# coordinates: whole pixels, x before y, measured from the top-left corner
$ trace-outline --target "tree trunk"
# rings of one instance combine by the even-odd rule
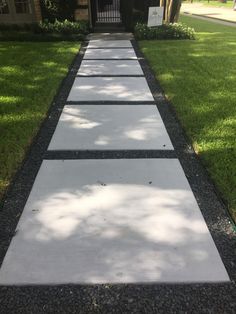
[[[174,22],[178,22],[180,14],[180,12],[182,1],[178,1],[176,9],[174,18]]]
[[[164,7],[165,5],[165,0],[160,0],[160,7]]]
[[[165,3],[165,22],[168,23],[173,23],[178,21],[180,12],[181,5],[182,1],[180,0],[166,0]],[[164,2],[163,0],[162,4]]]

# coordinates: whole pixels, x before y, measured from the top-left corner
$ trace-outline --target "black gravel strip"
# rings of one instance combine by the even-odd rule
[[[66,105],[135,105],[133,106],[140,105],[154,105],[156,104],[155,101],[68,101],[67,100]]]
[[[139,58],[135,59],[131,58],[109,58],[97,59],[95,58],[91,59],[87,59],[86,57],[82,60],[91,61],[95,61],[93,60],[100,61],[135,61],[139,60]]]
[[[116,77],[143,77],[145,76],[141,74],[139,75],[82,75],[78,74],[76,77],[88,78],[89,77],[113,77],[111,78]]]
[[[93,47],[89,47],[86,49],[91,50],[89,49],[94,50],[105,49],[107,50],[110,49],[108,50],[113,49],[132,49],[132,47],[95,47],[91,48]]]
[[[99,150],[95,150],[63,151],[58,150],[56,151],[47,151],[44,156],[44,159],[56,160],[85,159],[127,159],[156,158],[177,158],[176,154],[174,150],[105,150],[103,151]]]
[[[182,165],[204,216],[222,257],[232,281],[228,283],[210,284],[174,284],[98,285],[21,286],[0,286],[0,312],[4,314],[19,313],[27,314],[54,313],[141,313],[162,313],[166,314],[173,313],[182,314],[191,313],[202,314],[206,313],[219,314],[236,312],[235,262],[236,250],[235,238],[226,208],[216,193],[214,186],[190,145],[176,117],[172,106],[164,97],[161,88],[139,50],[134,40],[133,45],[137,54],[141,57],[140,62],[156,101],[159,110],[175,148],[175,152],[162,152],[170,157],[170,153],[176,154]],[[62,152],[46,152],[50,141],[80,64],[85,49],[85,45],[75,60],[54,101],[48,115],[22,167],[19,171],[5,198],[0,213],[0,260],[1,262],[8,247],[16,226],[29,194],[36,175],[44,157],[52,159],[59,156]],[[137,156],[136,151],[103,152],[82,151],[72,153],[76,159],[87,158],[160,158],[159,151],[139,151]]]
[[[8,313],[25,314],[57,313],[106,314],[114,313],[125,314],[135,313],[142,314],[158,313],[169,314],[173,313],[178,314],[220,314],[229,313],[235,314],[236,300],[236,292],[233,285],[225,284],[182,285],[169,284],[163,285],[153,285],[82,285],[45,286],[9,287],[0,288],[0,300],[2,307],[1,313],[8,314]]]

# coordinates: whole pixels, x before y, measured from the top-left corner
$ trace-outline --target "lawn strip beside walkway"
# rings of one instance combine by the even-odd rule
[[[197,35],[197,41],[146,41],[140,42],[140,46],[162,86],[168,98],[171,102],[183,127],[195,150],[202,160],[221,195],[227,204],[232,216],[236,219],[236,169],[235,165],[236,155],[235,135],[236,121],[236,95],[235,91],[236,79],[235,67],[236,61],[235,47],[236,29],[234,28],[203,21],[183,16],[181,21],[196,29]]]
[[[65,76],[72,61],[80,47],[80,43],[64,42],[46,42],[42,42],[38,43],[34,42],[1,42],[0,47],[0,124],[0,197],[2,197],[14,175],[24,159],[26,153],[47,113],[62,80]]]

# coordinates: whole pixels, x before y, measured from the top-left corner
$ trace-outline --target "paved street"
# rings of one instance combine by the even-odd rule
[[[217,7],[211,6],[207,6],[203,4],[199,3],[183,3],[181,7],[181,13],[184,14],[188,14],[206,18],[213,20],[213,19],[217,22],[221,23],[221,20],[226,21],[225,25],[229,25],[233,26],[232,22],[236,24],[236,11],[235,11],[231,8]],[[231,22],[230,24],[226,22]]]

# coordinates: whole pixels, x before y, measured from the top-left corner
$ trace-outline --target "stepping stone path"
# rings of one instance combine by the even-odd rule
[[[178,158],[137,158],[126,159],[100,159],[44,160],[39,171],[17,227],[17,232],[11,242],[0,271],[0,284],[11,285],[33,284],[134,283],[182,283],[227,282],[229,278]],[[83,61],[74,82],[48,149],[55,154],[59,151],[127,151],[136,150],[137,154],[146,150],[174,152],[174,148],[156,105],[131,42],[127,40],[90,40]]]

